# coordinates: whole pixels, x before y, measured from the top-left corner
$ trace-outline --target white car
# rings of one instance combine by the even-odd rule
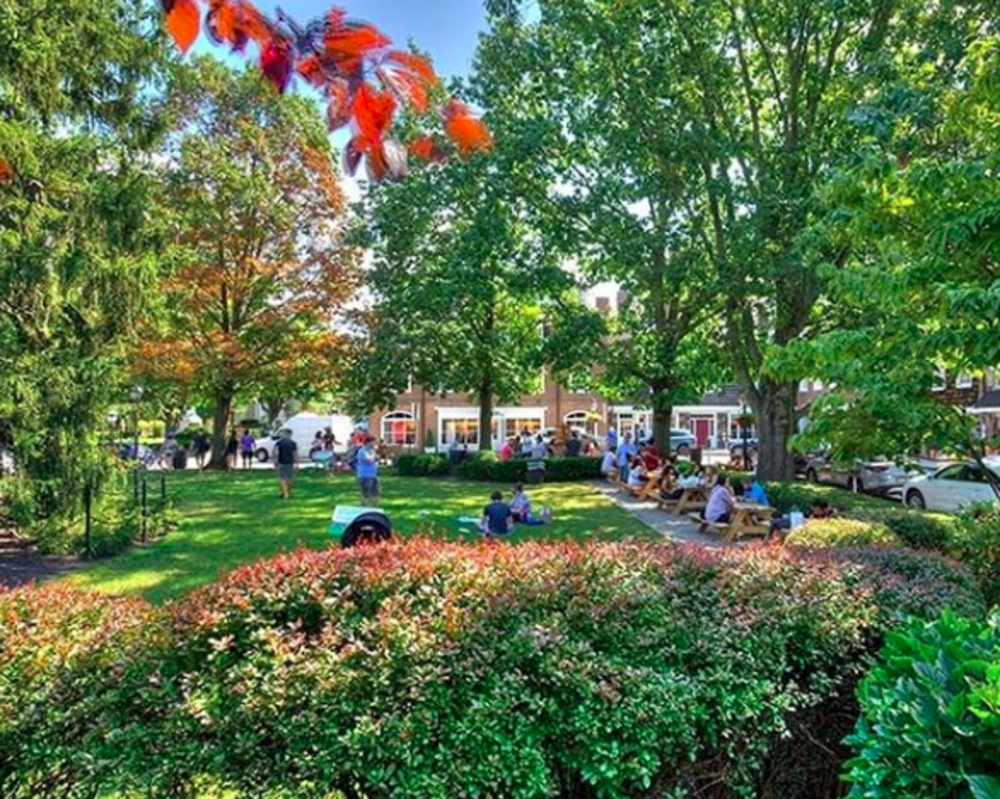
[[[909,479],[903,486],[902,495],[903,503],[911,507],[935,511],[958,512],[967,507],[978,504],[998,504],[998,499],[983,469],[975,463],[959,463],[942,467],[932,474]],[[1000,478],[997,465],[991,464],[989,468]]]
[[[350,417],[342,415],[319,415],[311,413],[300,413],[290,418],[276,430],[274,436],[264,437],[255,442],[255,456],[259,462],[266,463],[271,457],[274,448],[281,436],[281,431],[290,430],[298,448],[298,459],[308,460],[312,443],[317,433],[330,427],[338,443],[337,452],[345,453],[355,426]]]

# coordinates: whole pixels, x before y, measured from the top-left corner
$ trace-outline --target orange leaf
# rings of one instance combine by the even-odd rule
[[[468,155],[475,151],[486,152],[492,148],[493,140],[486,126],[480,119],[473,117],[467,105],[459,100],[453,98],[444,110],[445,124],[446,131],[463,155]]]
[[[385,55],[385,60],[397,64],[420,78],[430,86],[436,86],[439,80],[431,63],[426,58],[411,53],[400,51],[391,51]]]
[[[239,23],[243,33],[255,42],[263,49],[269,45],[273,37],[272,26],[264,16],[247,0],[239,0],[237,7],[239,19]]]
[[[401,102],[408,103],[421,114],[426,113],[428,105],[428,94],[425,82],[420,78],[408,72],[396,69],[380,69],[376,73],[385,86],[393,91]]]
[[[417,158],[428,162],[438,160],[443,156],[432,136],[426,135],[417,139],[410,144],[410,152]]]
[[[186,53],[197,39],[200,26],[200,13],[195,0],[164,0],[164,5],[166,12],[166,24],[168,31],[182,52]]]
[[[16,174],[8,162],[2,157],[0,157],[0,184],[9,183],[13,181],[16,176]]]
[[[366,23],[345,22],[341,20],[329,24],[324,37],[324,45],[325,55],[336,64],[346,74],[352,74],[360,70],[366,56],[375,51],[386,47],[392,42],[375,27]]]
[[[323,86],[325,79],[322,64],[318,56],[310,55],[300,60],[296,66],[296,71],[308,82],[315,87],[319,88]]]

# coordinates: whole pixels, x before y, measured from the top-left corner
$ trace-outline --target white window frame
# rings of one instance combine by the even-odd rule
[[[384,415],[381,420],[380,425],[381,438],[384,443],[390,446],[399,446],[412,448],[418,446],[418,440],[419,432],[417,420],[414,414],[406,411],[394,411]],[[413,432],[413,441],[398,442],[390,439],[388,423],[401,421],[411,422]]]
[[[974,375],[961,373],[956,378],[955,387],[958,389],[971,389],[974,385]]]

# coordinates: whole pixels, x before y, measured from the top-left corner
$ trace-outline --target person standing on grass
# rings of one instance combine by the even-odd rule
[[[238,455],[239,443],[235,427],[231,432],[226,444],[225,455],[226,467],[230,469],[235,469],[238,464]]]
[[[621,478],[623,482],[627,481],[630,464],[631,459],[638,454],[637,448],[632,439],[631,433],[626,432],[617,450],[617,457],[619,466],[621,470]]]
[[[248,469],[252,468],[252,464],[256,442],[249,429],[245,429],[243,435],[240,440],[240,448],[242,459],[243,468]]]
[[[274,447],[273,455],[279,480],[282,498],[286,500],[290,499],[297,466],[297,444],[292,438],[291,430],[282,430],[281,437]]]
[[[369,435],[365,439],[363,446],[357,451],[356,474],[359,483],[363,501],[367,503],[377,504],[379,498],[378,463],[378,457],[375,447],[375,438]]]

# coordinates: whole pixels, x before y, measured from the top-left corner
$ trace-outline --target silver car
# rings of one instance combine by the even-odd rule
[[[887,460],[865,461],[856,461],[851,467],[834,464],[829,452],[820,452],[809,457],[805,472],[806,479],[811,482],[838,485],[854,493],[864,493],[885,496],[898,494],[903,485],[912,475],[905,467]]]

